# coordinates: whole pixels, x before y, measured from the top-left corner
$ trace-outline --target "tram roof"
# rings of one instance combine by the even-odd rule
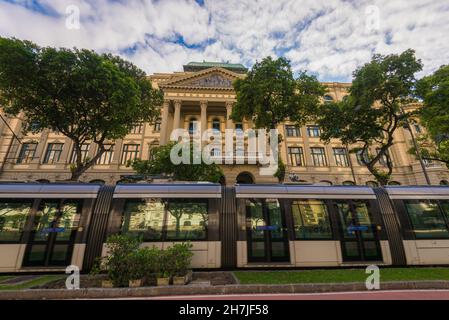
[[[97,184],[49,184],[27,183],[0,183],[0,198],[9,198],[13,199],[22,198],[47,198],[51,199],[56,198],[70,198],[75,199],[92,198],[96,198],[99,190],[101,186]]]
[[[370,187],[360,186],[321,186],[299,185],[236,185],[236,198],[271,198],[320,199],[375,199],[376,197],[374,191]]]
[[[209,183],[211,184],[125,184],[116,186],[113,198],[221,198],[221,184],[215,184]]]
[[[445,186],[389,186],[384,189],[386,189],[391,199],[449,199],[449,187]]]

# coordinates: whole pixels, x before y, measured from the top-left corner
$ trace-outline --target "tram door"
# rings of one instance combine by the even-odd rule
[[[285,219],[285,214],[278,201],[269,199],[263,200],[258,200],[252,199],[247,201],[246,209],[248,249],[248,262],[286,262],[290,261],[289,254],[288,238]]]
[[[344,261],[382,261],[382,256],[378,234],[377,225],[373,224],[373,218],[368,201],[342,201],[336,203],[340,227],[341,237],[342,256]]]
[[[35,266],[44,267],[65,266],[70,265],[81,213],[82,206],[82,202],[77,200],[61,200],[42,200],[34,218],[32,230],[30,234],[29,241],[25,253],[23,266]]]

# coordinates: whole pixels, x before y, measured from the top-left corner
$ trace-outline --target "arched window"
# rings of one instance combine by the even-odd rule
[[[321,181],[315,185],[331,186],[334,184],[330,181],[324,180],[322,181]]]
[[[352,181],[345,181],[341,184],[343,185],[348,186],[353,186],[356,184]]]
[[[189,134],[193,134],[197,131],[198,127],[198,122],[196,118],[191,118],[189,121]]]
[[[212,124],[212,128],[215,132],[215,130],[220,131],[221,131],[221,123],[219,119],[215,118],[216,119],[213,119]]]
[[[367,180],[366,185],[373,188],[378,187],[378,183],[375,181],[368,181]]]
[[[396,181],[390,181],[388,184],[388,185],[393,186],[397,186],[401,185],[401,183]]]
[[[324,102],[326,103],[330,103],[334,101],[333,97],[329,95],[325,95],[324,98]]]
[[[449,186],[449,181],[445,180],[441,180],[440,183],[440,185],[445,186]]]

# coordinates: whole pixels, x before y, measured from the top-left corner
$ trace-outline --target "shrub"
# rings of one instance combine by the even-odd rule
[[[135,269],[130,268],[131,265],[135,266],[133,259],[137,259],[135,253],[138,249],[141,243],[141,240],[137,238],[125,235],[113,235],[108,238],[106,245],[108,249],[108,255],[105,259],[104,264],[107,270],[108,277],[113,283],[114,287],[123,287],[128,285],[129,280],[135,280],[131,278],[131,272],[140,272]]]
[[[191,264],[191,259],[193,254],[190,250],[193,246],[189,243],[184,243],[182,244],[176,244],[169,248],[165,250],[166,259],[167,265],[167,271],[170,276],[179,276],[181,277],[187,274]]]

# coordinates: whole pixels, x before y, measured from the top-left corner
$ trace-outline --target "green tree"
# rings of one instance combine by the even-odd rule
[[[297,78],[294,77],[290,63],[287,59],[281,57],[275,60],[271,57],[266,57],[262,61],[255,64],[244,79],[239,79],[234,82],[234,88],[236,92],[237,101],[233,108],[231,118],[235,121],[240,121],[243,119],[252,120],[256,129],[277,129],[278,125],[287,120],[293,121],[299,125],[304,124],[309,118],[311,111],[315,110],[320,103],[321,97],[325,94],[326,90],[315,77],[304,72],[300,72]],[[279,160],[280,169],[274,174],[281,182],[285,175],[285,167]],[[279,143],[284,139],[279,134]]]
[[[256,63],[244,79],[239,79],[234,82],[234,86],[237,97],[237,101],[233,108],[231,118],[236,121],[240,121],[244,119],[252,120],[256,128],[276,129],[278,125],[288,119],[300,123],[304,123],[307,119],[310,110],[314,110],[319,103],[326,90],[315,77],[302,71],[295,80],[289,61],[282,57],[274,60],[270,57],[266,57],[260,62]]]
[[[422,68],[421,61],[416,59],[414,50],[409,49],[398,55],[374,55],[372,61],[357,69],[353,75],[354,79],[347,98],[340,102],[324,104],[315,111],[318,123],[322,129],[322,139],[327,142],[333,138],[340,139],[345,145],[357,144],[350,152],[360,152],[362,161],[369,171],[381,185],[386,185],[391,178],[393,166],[389,150],[394,142],[394,134],[398,128],[404,125],[409,114],[405,113],[404,107],[412,101],[416,83],[415,73],[419,72]],[[377,152],[373,154],[369,151],[373,147],[377,147]],[[379,164],[384,161],[385,166]]]
[[[72,173],[70,180],[78,180],[82,174],[96,162],[106,150],[105,142],[122,138],[139,122],[153,122],[159,117],[159,107],[163,100],[162,91],[152,89],[151,83],[144,72],[129,62],[108,54],[101,55],[89,50],[44,48],[30,42],[14,39],[0,38],[0,101],[6,113],[14,116],[21,115],[25,119],[23,131],[36,133],[47,129],[59,132],[72,140],[76,157],[76,162],[71,169]],[[96,151],[92,158],[82,159],[81,145],[91,142],[97,146]]]
[[[206,181],[215,183],[219,182],[223,175],[221,168],[216,164],[206,164],[202,160],[200,164],[193,164],[194,151],[193,144],[190,145],[190,164],[186,164],[182,163],[178,165],[173,164],[171,160],[170,155],[172,148],[176,143],[172,142],[165,145],[157,147],[152,150],[152,160],[144,160],[138,159],[128,163],[138,174],[145,175],[157,175],[161,174],[173,177],[173,179],[180,181]]]
[[[418,139],[420,151],[423,159],[442,162],[449,168],[449,66],[442,66],[433,74],[423,78],[418,82],[417,89],[417,94],[423,101],[423,106],[419,111],[420,122],[426,127],[428,134],[423,136]]]

